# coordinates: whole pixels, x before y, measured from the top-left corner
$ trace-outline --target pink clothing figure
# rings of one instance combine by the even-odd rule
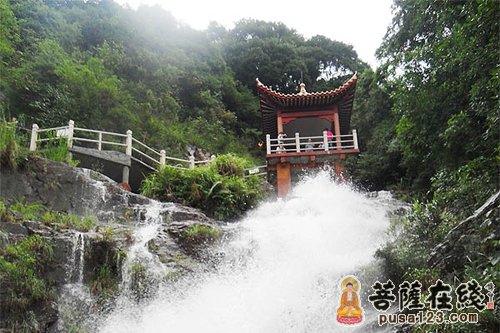
[[[330,130],[326,129],[325,128],[326,134],[328,141],[332,141],[333,139],[333,134]]]
[[[328,141],[332,141],[333,139],[333,134],[329,129],[327,132],[327,137]]]

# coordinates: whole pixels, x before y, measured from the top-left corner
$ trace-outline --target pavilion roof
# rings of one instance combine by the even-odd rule
[[[354,91],[357,79],[356,73],[350,79],[338,88],[332,90],[321,92],[315,92],[311,93],[307,92],[302,88],[300,93],[286,94],[275,91],[261,83],[257,78],[256,80],[257,88],[260,96],[268,99],[269,102],[274,102],[277,106],[288,107],[320,106],[325,105],[329,105],[336,102],[339,98],[344,96],[350,92]]]
[[[257,89],[259,95],[261,108],[264,133],[273,136],[277,136],[277,114],[278,110],[284,113],[291,112],[306,112],[310,110],[327,109],[332,106],[337,105],[339,113],[339,119],[342,134],[347,134],[349,130],[355,89],[358,75],[354,74],[348,81],[335,89],[321,92],[306,92],[302,83],[300,93],[286,94],[274,90],[266,86],[256,79]]]

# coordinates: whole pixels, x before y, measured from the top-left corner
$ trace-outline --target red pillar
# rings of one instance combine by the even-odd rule
[[[334,115],[334,134],[336,137],[336,149],[340,150],[342,148],[341,145],[341,139],[340,134],[341,136],[339,119],[338,110]]]
[[[291,168],[289,163],[279,163],[276,168],[277,174],[277,188],[278,196],[283,198],[287,195],[290,190],[291,186]]]

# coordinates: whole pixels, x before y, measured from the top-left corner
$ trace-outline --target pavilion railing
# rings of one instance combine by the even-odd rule
[[[322,136],[307,136],[301,137],[299,133],[295,133],[295,137],[271,138],[269,134],[266,135],[266,155],[288,153],[297,153],[338,151],[347,150],[359,150],[358,146],[357,131],[353,129],[352,134],[332,136],[330,141],[326,131],[324,131]]]

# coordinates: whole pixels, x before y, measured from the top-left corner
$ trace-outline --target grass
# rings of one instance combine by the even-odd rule
[[[232,219],[242,216],[244,212],[253,207],[265,195],[262,180],[255,176],[244,178],[244,171],[249,162],[231,154],[218,156],[209,166],[201,166],[194,169],[185,170],[168,167],[163,168],[144,180],[142,186],[142,193],[147,196],[164,201],[176,201],[194,207],[199,208],[209,215],[219,219]]]
[[[11,212],[7,207],[3,201],[0,201],[0,221],[5,222],[12,222],[14,221],[14,217],[13,217]]]
[[[114,240],[115,236],[115,232],[113,228],[109,226],[107,226],[101,229],[100,233],[102,236],[104,241],[108,242],[112,242]]]
[[[0,165],[15,170],[21,165],[22,165],[28,155],[28,149],[24,148],[20,145],[22,139],[16,132],[17,122],[9,122],[5,120],[3,116],[0,116]]]
[[[0,166],[6,167],[15,171],[19,167],[23,167],[31,153],[28,148],[29,140],[28,135],[19,135],[17,132],[17,123],[14,121],[8,121],[0,114]],[[79,161],[71,159],[67,145],[67,139],[58,137],[55,132],[51,133],[50,132],[46,135],[50,140],[39,144],[38,151],[34,154],[51,160],[64,162],[74,166],[78,165]]]
[[[196,224],[190,227],[189,227],[185,235],[185,237],[186,237],[192,240],[200,240],[198,241],[212,240],[212,241],[220,237],[220,230],[211,226],[202,224]]]
[[[109,306],[110,302],[116,297],[118,291],[122,261],[126,256],[126,252],[118,248],[116,240],[114,238],[114,231],[110,228],[104,228],[105,235],[100,239],[94,242],[86,258],[86,264],[92,268],[90,279],[90,289],[93,294],[97,296],[97,302],[104,307]],[[104,233],[101,230],[101,235]]]
[[[57,134],[54,132],[49,132],[47,135],[48,141],[46,141],[43,147],[40,151],[40,155],[45,158],[55,161],[65,162],[73,166],[77,166],[80,162],[77,160],[72,160],[69,150],[68,145],[67,139],[62,137],[57,137]]]
[[[118,287],[118,285],[116,277],[112,270],[112,268],[106,265],[102,265],[104,266],[99,267],[92,281],[91,286],[91,290],[94,294],[98,294],[104,298],[108,298],[115,292]]]
[[[131,266],[129,272],[131,276],[131,283],[130,287],[136,301],[138,301],[147,296],[148,296],[149,292],[150,285],[150,281],[148,281],[148,274],[146,269],[143,264],[139,261],[135,261]]]
[[[88,216],[84,217],[77,216],[77,215],[54,211],[48,209],[39,203],[24,203],[23,201],[19,201],[13,204],[9,207],[2,201],[0,201],[0,217],[3,222],[15,222],[34,221],[41,222],[47,225],[65,229],[72,229],[84,232],[91,230],[96,226],[97,222],[96,218]]]

